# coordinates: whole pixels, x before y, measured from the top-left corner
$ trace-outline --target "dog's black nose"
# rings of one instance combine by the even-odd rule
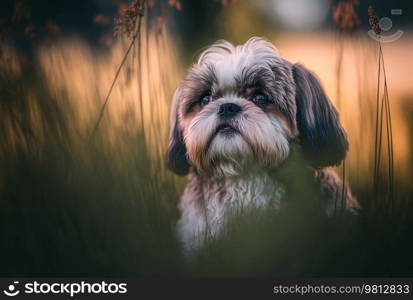
[[[221,117],[228,118],[234,117],[237,114],[241,111],[241,107],[233,103],[224,103],[226,104],[222,104],[219,108],[219,112],[218,113]]]

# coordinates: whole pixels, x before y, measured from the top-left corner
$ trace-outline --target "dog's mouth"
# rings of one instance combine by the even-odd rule
[[[226,137],[230,137],[236,134],[240,134],[240,133],[236,128],[231,125],[227,123],[223,123],[218,126],[214,132],[210,137],[205,148],[205,152],[207,152],[209,149],[211,144],[215,137],[216,137],[219,135],[225,136]]]
[[[214,135],[214,136],[218,134],[229,135],[236,134],[234,133],[239,133],[239,131],[231,125],[227,123],[225,123],[218,126]]]

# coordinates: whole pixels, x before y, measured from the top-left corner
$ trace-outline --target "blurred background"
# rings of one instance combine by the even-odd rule
[[[413,88],[410,74],[413,67],[413,4],[407,1],[335,0],[152,0],[143,1],[96,0],[53,2],[42,0],[2,0],[0,7],[0,276],[245,276],[262,275],[293,276],[413,276],[413,185],[411,180],[413,169]],[[341,114],[341,120],[349,135],[350,151],[346,161],[336,169],[349,183],[364,209],[355,228],[342,227],[331,220],[317,219],[302,214],[273,218],[267,223],[253,215],[235,224],[229,236],[215,243],[189,263],[182,255],[173,229],[179,215],[177,204],[186,181],[170,173],[165,167],[164,156],[168,140],[170,104],[173,92],[189,67],[203,49],[218,39],[226,39],[236,44],[243,43],[253,36],[262,36],[273,42],[282,56],[293,63],[300,62],[316,73]]]

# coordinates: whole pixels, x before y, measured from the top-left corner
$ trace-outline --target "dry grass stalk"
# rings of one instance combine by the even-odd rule
[[[355,8],[360,2],[357,0],[340,0],[336,5],[333,10],[333,20],[336,25],[341,31],[345,32],[349,32],[353,30],[360,24],[360,20]]]
[[[50,36],[59,36],[61,32],[61,29],[59,25],[51,21],[47,21],[49,22],[45,25],[45,32]]]
[[[391,212],[392,212],[394,197],[394,161],[393,142],[392,127],[390,103],[388,91],[386,72],[385,68],[384,57],[380,40],[379,39],[378,44],[379,57],[378,60],[378,71],[376,101],[376,115],[375,138],[374,169],[374,190],[377,198],[383,194],[378,191],[382,189],[382,183],[381,172],[383,161],[382,163],[384,132],[387,139],[387,170],[386,174],[387,180],[387,189],[384,195]],[[378,21],[379,19],[371,5],[368,9],[369,20],[369,24],[376,34],[380,36],[381,30]],[[383,94],[380,98],[381,84],[383,81]],[[386,128],[383,130],[383,125]]]
[[[93,18],[93,22],[96,24],[101,25],[106,25],[110,23],[109,18],[106,16],[102,14],[98,14]]]
[[[336,95],[337,102],[339,109],[341,106],[341,83],[343,75],[343,59],[345,42],[344,38],[340,33],[350,33],[360,24],[360,20],[355,8],[359,4],[359,0],[339,0],[334,7],[332,17],[334,22],[339,30],[340,34],[338,37],[338,53],[336,63],[336,80],[337,84]],[[341,200],[341,206],[342,208],[346,207],[345,198],[346,200],[346,190],[344,184],[341,193],[341,198],[338,194],[335,201],[335,213],[337,213],[336,209],[337,207],[337,201]],[[342,163],[342,178],[345,183],[346,180],[346,160],[344,159]]]
[[[24,35],[31,39],[35,38],[36,36],[36,29],[34,25],[32,24],[30,24],[26,26],[24,30]]]
[[[115,84],[119,76],[121,70],[126,61],[128,56],[134,45],[136,40],[140,34],[141,28],[142,23],[143,13],[145,9],[146,0],[133,0],[129,7],[121,10],[121,15],[115,19],[115,23],[114,34],[118,35],[122,32],[126,34],[127,38],[132,36],[130,45],[128,47],[116,73],[108,92],[103,105],[100,111],[96,124],[91,133],[91,137],[95,137],[94,136],[98,128],[112,91]]]
[[[182,5],[180,1],[178,0],[168,0],[168,5],[176,9],[176,10],[181,11],[182,9]]]
[[[29,21],[31,17],[31,9],[25,2],[18,0],[19,1],[15,1],[15,4],[12,18],[12,22],[16,24],[18,24]]]
[[[120,9],[119,16],[114,19],[115,26],[114,29],[114,36],[118,36],[124,34],[129,38],[133,39],[136,34],[136,25],[143,15],[144,11],[144,5],[145,0],[133,0],[129,6],[121,6]]]

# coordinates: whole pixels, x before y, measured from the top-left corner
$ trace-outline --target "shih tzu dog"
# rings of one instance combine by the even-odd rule
[[[353,212],[358,206],[350,191],[334,171],[326,167],[339,164],[344,158],[348,149],[347,136],[340,123],[338,113],[329,100],[315,75],[299,64],[293,64],[283,59],[272,44],[262,38],[252,38],[243,45],[235,46],[226,41],[219,41],[205,50],[200,56],[198,62],[191,67],[185,79],[176,90],[172,104],[170,141],[167,156],[168,167],[178,175],[191,175],[180,202],[181,218],[178,224],[178,233],[186,250],[200,247],[208,238],[217,236],[231,215],[241,210],[255,207],[279,210],[288,196],[288,185],[296,180],[294,174],[283,180],[280,172],[293,158],[293,149],[297,149],[303,159],[299,161],[303,171],[312,173],[310,178],[318,187],[323,201],[323,210],[331,216],[338,207]]]

